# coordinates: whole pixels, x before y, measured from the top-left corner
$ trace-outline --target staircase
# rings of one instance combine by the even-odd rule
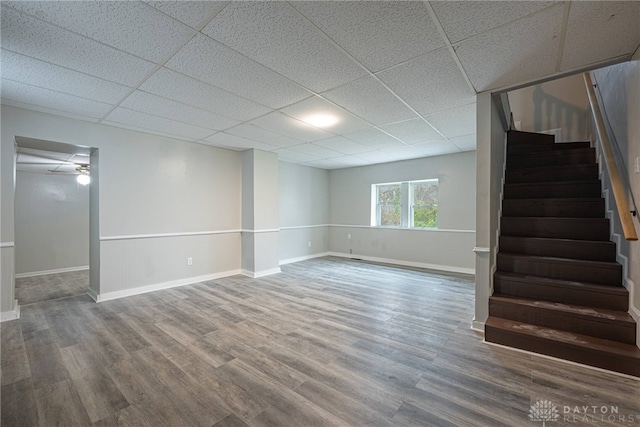
[[[489,317],[485,326],[485,341],[500,344],[640,377],[640,350],[636,345],[636,324],[628,313],[629,294],[622,284],[622,266],[616,262],[616,246],[610,239],[609,220],[605,218],[605,208],[594,150],[588,142],[555,144],[553,135],[511,131],[508,135],[504,195],[497,267],[494,279],[494,293],[489,302]]]

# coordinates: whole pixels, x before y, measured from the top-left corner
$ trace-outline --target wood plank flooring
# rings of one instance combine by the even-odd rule
[[[86,294],[89,287],[89,270],[76,271],[19,278],[15,279],[15,296],[21,306],[33,303]]]
[[[282,266],[283,273],[259,279],[238,276],[96,304],[84,295],[23,306],[20,319],[1,324],[1,426],[291,426],[528,426],[543,425],[529,420],[531,404],[547,399],[557,406],[560,416],[552,425],[640,425],[640,381],[484,344],[481,335],[469,329],[474,305],[473,278],[334,258],[323,258]],[[616,407],[618,417],[602,419],[599,413],[565,415],[563,407]]]

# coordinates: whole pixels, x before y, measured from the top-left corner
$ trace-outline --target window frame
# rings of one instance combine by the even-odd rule
[[[371,226],[385,228],[398,228],[424,230],[438,229],[436,213],[436,227],[416,227],[414,224],[415,219],[414,214],[415,207],[413,189],[415,184],[428,183],[435,183],[438,193],[437,192],[438,199],[436,204],[418,206],[435,206],[437,210],[439,207],[439,180],[437,178],[423,179],[418,180],[377,183],[371,185]],[[384,205],[380,203],[380,187],[396,185],[400,187],[400,209],[401,221],[399,225],[382,225],[382,210],[383,206],[396,206],[394,205]]]

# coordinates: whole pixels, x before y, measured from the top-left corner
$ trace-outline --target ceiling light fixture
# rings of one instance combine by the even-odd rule
[[[338,118],[332,115],[328,114],[316,114],[305,117],[303,121],[313,126],[322,128],[327,127],[333,126],[338,122]]]
[[[77,182],[82,185],[86,185],[90,183],[90,176],[87,174],[81,174],[77,176]]]

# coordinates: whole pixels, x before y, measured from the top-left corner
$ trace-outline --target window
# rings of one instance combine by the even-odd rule
[[[430,228],[437,228],[438,210],[438,179],[378,184],[372,185],[372,206],[371,225],[383,227]]]

